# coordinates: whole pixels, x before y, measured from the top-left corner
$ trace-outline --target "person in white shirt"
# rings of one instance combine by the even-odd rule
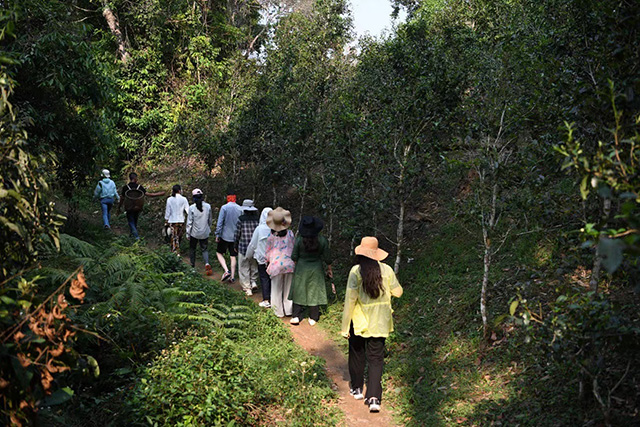
[[[250,242],[247,248],[246,257],[254,257],[258,264],[258,271],[262,289],[263,301],[258,305],[267,308],[271,307],[270,299],[271,289],[271,280],[269,275],[266,271],[267,265],[265,254],[267,239],[271,234],[271,230],[266,222],[268,215],[268,213],[273,209],[269,207],[265,207],[262,211],[258,227],[254,231]]]
[[[192,194],[194,203],[189,207],[186,228],[186,233],[189,239],[190,249],[190,258],[191,266],[195,268],[196,254],[196,249],[198,244],[200,245],[207,275],[212,275],[212,268],[209,263],[208,244],[208,239],[211,233],[212,218],[211,207],[208,203],[204,202],[204,193],[199,189],[193,189]]]
[[[188,200],[183,196],[181,194],[181,185],[174,185],[172,191],[172,196],[167,199],[165,214],[165,224],[169,225],[171,229],[171,250],[179,256],[180,254],[180,244],[182,235],[184,231],[185,219],[185,214],[188,214],[189,206]]]

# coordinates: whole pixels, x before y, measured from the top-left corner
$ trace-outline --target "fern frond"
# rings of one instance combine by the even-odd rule
[[[95,246],[87,242],[66,234],[60,234],[60,253],[67,256],[77,258],[81,257],[84,258],[95,258],[98,256],[98,252]]]
[[[223,322],[226,328],[235,327],[245,327],[249,325],[249,322],[245,320],[239,319],[227,319]]]
[[[189,302],[178,302],[177,305],[178,307],[186,309],[192,309],[203,310],[207,307],[203,305],[204,304]]]

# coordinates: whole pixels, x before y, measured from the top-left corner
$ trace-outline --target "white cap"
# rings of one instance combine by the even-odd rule
[[[201,190],[196,188],[192,191],[192,195],[201,195],[204,193]]]
[[[101,173],[103,174],[101,175],[107,178],[110,178],[110,171],[107,169],[103,169]]]

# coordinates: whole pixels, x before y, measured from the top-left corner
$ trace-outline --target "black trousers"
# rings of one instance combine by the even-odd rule
[[[319,306],[307,306],[299,305],[294,302],[293,307],[292,317],[297,317],[301,320],[303,318],[302,314],[303,314],[305,307],[308,307],[309,314],[309,318],[310,318],[317,322],[320,316]]]
[[[351,324],[350,329],[348,364],[351,382],[351,388],[363,388],[364,382],[365,360],[368,365],[368,377],[365,398],[375,397],[381,401],[382,392],[381,379],[383,370],[385,341],[385,337],[373,337],[365,338],[354,334],[353,324]]]
[[[271,279],[269,275],[266,270],[267,267],[266,264],[258,264],[258,271],[261,284],[263,300],[270,301],[271,297]]]

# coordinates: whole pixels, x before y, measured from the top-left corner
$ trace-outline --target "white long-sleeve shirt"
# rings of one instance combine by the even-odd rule
[[[188,236],[198,239],[206,239],[210,236],[211,232],[212,217],[211,212],[211,207],[207,202],[203,202],[201,211],[197,208],[196,204],[192,204],[189,208],[188,213],[186,232]]]
[[[184,215],[188,213],[189,208],[189,204],[187,198],[178,193],[174,196],[168,197],[166,204],[165,215],[165,220],[170,223],[184,223],[185,219]]]
[[[258,263],[262,265],[266,264],[266,259],[265,255],[267,239],[271,233],[271,229],[267,226],[266,221],[268,214],[272,209],[267,207],[262,210],[259,226],[254,231],[251,241],[247,248],[246,257],[249,258],[254,257]]]

